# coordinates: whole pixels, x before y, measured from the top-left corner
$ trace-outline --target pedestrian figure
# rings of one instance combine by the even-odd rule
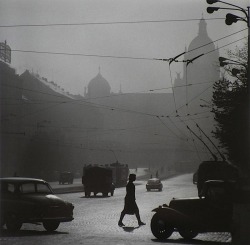
[[[134,174],[130,174],[129,177],[129,181],[126,186],[126,192],[124,208],[122,212],[121,213],[120,218],[118,224],[120,226],[124,226],[123,222],[122,224],[123,217],[124,219],[125,214],[132,215],[134,215],[135,214],[138,221],[138,225],[141,226],[141,225],[145,225],[145,223],[141,221],[138,207],[135,200],[135,186],[133,182],[136,180],[136,175]]]

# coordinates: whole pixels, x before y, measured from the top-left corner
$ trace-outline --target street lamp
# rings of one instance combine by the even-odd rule
[[[248,102],[248,110],[250,109],[250,32],[249,25],[250,27],[249,12],[249,6],[247,10],[239,6],[222,1],[218,0],[207,0],[207,3],[211,5],[215,3],[221,3],[229,6],[231,7],[208,7],[207,10],[208,13],[214,13],[212,12],[217,11],[220,9],[239,11],[244,14],[244,17],[239,16],[229,13],[226,15],[225,22],[227,25],[231,25],[239,21],[243,21],[247,23],[248,29],[248,59],[247,66],[243,66],[247,69],[247,82]],[[225,57],[220,57],[219,59],[221,67],[222,66],[223,66],[230,63],[231,62],[235,65],[241,65],[243,64],[224,58]],[[248,112],[248,137],[250,140],[250,129],[249,125],[250,113]],[[250,162],[250,155],[248,161]],[[250,166],[249,168],[249,173],[250,171]],[[250,141],[249,144],[250,146]]]
[[[249,29],[250,25],[249,15],[250,15],[249,11],[250,7],[247,8],[247,10],[239,6],[222,1],[218,0],[207,0],[207,4],[222,3],[230,6],[230,8],[212,7],[208,7],[207,10],[208,13],[212,13],[220,9],[224,9],[243,12],[244,17],[239,16],[229,13],[226,16],[225,21],[226,25],[231,25],[239,21],[243,21],[247,23],[248,29],[248,60],[246,68],[247,68],[247,82],[248,104],[247,131],[248,129],[247,135],[248,141],[247,143],[249,148],[250,143],[249,138],[250,140],[250,122],[249,124],[250,114],[249,112],[250,108],[250,39],[249,35],[250,33]],[[233,244],[250,244],[249,225],[250,227],[250,203],[247,202],[243,205],[237,205],[237,202],[234,206],[234,215],[233,213],[234,221],[234,226],[235,228],[233,232],[234,236],[233,235],[232,239]],[[242,193],[244,189],[244,191],[246,196],[249,196],[250,192],[250,155],[248,155],[247,164],[248,169],[246,173],[248,178],[247,182],[242,188]],[[222,66],[231,63],[235,65],[243,65],[231,60],[227,59],[221,56],[219,60]],[[235,68],[231,71],[233,75],[237,75],[239,72],[239,70]],[[239,217],[237,221],[235,217]]]
[[[220,66],[223,67],[226,65],[232,64],[230,65],[235,65],[239,66],[238,65],[242,66],[246,69],[247,69],[247,65],[243,63],[239,62],[238,61],[223,57],[219,57]]]

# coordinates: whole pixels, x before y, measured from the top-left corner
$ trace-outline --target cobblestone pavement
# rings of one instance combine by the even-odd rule
[[[156,239],[153,235],[150,228],[150,222],[153,214],[152,209],[164,203],[168,203],[172,197],[184,197],[197,196],[197,189],[192,183],[192,175],[188,174],[163,181],[164,188],[162,192],[155,191],[147,192],[145,186],[146,182],[141,180],[136,182],[136,191],[137,203],[139,207],[142,219],[147,225],[138,228],[135,216],[126,215],[124,219],[125,228],[122,228],[117,225],[120,213],[123,207],[125,192],[125,188],[117,188],[113,197],[104,197],[100,196],[88,198],[84,198],[84,192],[59,194],[60,197],[73,203],[75,207],[74,212],[74,221],[61,224],[56,232],[49,233],[45,231],[42,225],[24,224],[20,232],[16,234],[9,234],[5,229],[1,232],[0,239],[1,245],[31,245],[56,244],[65,245],[72,244],[97,245],[101,244],[114,245],[137,245],[168,244],[209,244],[213,245],[218,244],[231,244],[231,237],[229,233],[209,233],[199,234],[196,238],[191,241],[186,241],[175,231],[170,238],[163,242]]]

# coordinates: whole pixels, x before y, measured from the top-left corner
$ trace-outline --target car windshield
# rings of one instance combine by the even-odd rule
[[[26,194],[36,193],[47,194],[52,194],[52,192],[48,185],[45,183],[40,183],[30,182],[28,183],[24,183],[20,185],[19,189],[21,193]]]
[[[152,184],[153,182],[153,184],[161,182],[157,179],[151,179],[147,181],[149,182],[147,183]]]

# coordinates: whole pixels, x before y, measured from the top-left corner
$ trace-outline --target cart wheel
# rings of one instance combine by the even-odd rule
[[[179,234],[185,239],[190,240],[194,238],[198,235],[198,232],[195,231],[191,229],[185,228],[183,229],[179,229]]]
[[[151,220],[151,230],[153,234],[157,239],[162,240],[166,239],[171,236],[174,230],[174,227],[173,227],[161,218],[159,214],[155,213]]]

